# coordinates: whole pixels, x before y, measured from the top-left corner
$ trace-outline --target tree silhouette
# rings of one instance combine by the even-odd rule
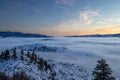
[[[23,54],[25,53],[23,52],[25,51],[21,50],[21,60],[24,60]]]
[[[15,61],[17,58],[16,49],[15,47],[13,50],[13,57]]]
[[[4,51],[4,56],[7,61],[10,57],[10,53],[9,50],[5,50],[7,51]]]
[[[98,64],[97,64],[95,69],[94,67],[93,75],[94,79],[92,80],[114,80],[116,79],[112,76],[112,72],[113,72],[109,66],[109,63],[108,65],[104,59],[100,59],[102,60],[98,60]]]
[[[30,56],[30,52],[28,50],[26,55],[29,59]]]
[[[12,76],[11,80],[31,80],[30,76],[29,76],[23,71],[19,72],[15,72],[17,73],[13,74],[13,78]]]
[[[0,72],[0,80],[32,80],[30,76],[29,76],[23,71],[19,72],[15,72],[12,76],[8,76],[4,73],[6,72]]]
[[[21,56],[21,60],[24,60],[24,58],[22,54]]]
[[[0,72],[0,80],[10,80],[10,77],[5,74],[4,72]]]
[[[10,53],[8,49],[6,50],[2,52],[1,52],[0,56],[0,60],[4,60],[2,59],[8,60],[10,57]]]
[[[25,54],[24,53],[23,49],[22,51],[21,49],[21,55]]]

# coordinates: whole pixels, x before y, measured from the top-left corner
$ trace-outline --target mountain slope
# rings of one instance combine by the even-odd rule
[[[99,34],[87,35],[82,35],[78,36],[80,35],[70,36],[65,36],[68,37],[120,37],[120,33],[116,34],[105,34],[101,35],[103,34]]]
[[[51,37],[49,36],[40,34],[36,34],[26,33],[16,32],[12,32],[6,31],[8,32],[0,32],[0,37]]]
[[[75,66],[74,64],[64,63],[60,63],[50,60],[45,60],[38,55],[32,51],[25,51],[14,48],[13,49],[4,51],[0,54],[0,72],[3,72],[11,77],[14,72],[19,72],[23,71],[33,80],[89,80],[90,77],[87,71],[83,68],[79,66]]]

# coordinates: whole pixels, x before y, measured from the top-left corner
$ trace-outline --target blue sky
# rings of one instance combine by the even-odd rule
[[[39,33],[49,35],[58,36],[73,35],[77,35],[96,34],[106,34],[119,33],[120,31],[120,24],[119,26],[120,20],[120,0],[0,0],[0,31],[18,31],[28,33]]]

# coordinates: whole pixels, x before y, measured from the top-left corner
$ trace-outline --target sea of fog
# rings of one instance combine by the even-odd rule
[[[55,46],[59,48],[60,47],[65,47],[66,49],[66,51],[62,52],[45,52],[37,51],[36,53],[40,55],[42,57],[46,59],[50,59],[58,62],[69,63],[82,66],[90,72],[91,72],[96,65],[97,61],[96,63],[97,60],[102,58],[106,60],[110,65],[110,66],[114,72],[114,74],[116,77],[120,77],[120,38],[114,37],[81,37],[52,37],[50,38],[0,38],[0,51],[2,51],[6,49],[10,49],[17,46],[31,45],[34,44],[40,44],[48,46]]]

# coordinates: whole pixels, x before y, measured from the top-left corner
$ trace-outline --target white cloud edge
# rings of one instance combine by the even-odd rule
[[[96,11],[94,11],[90,9],[88,10],[80,11],[79,16],[80,22],[85,23],[83,24],[89,25],[93,23],[95,17],[99,16],[99,13]]]

